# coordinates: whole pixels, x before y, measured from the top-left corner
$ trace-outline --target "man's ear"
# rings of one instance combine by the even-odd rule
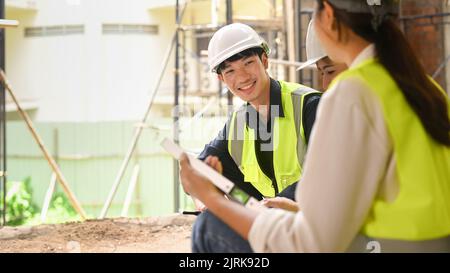
[[[265,69],[267,70],[268,68],[268,57],[266,53],[263,53],[261,57],[261,60],[263,64]]]
[[[221,82],[225,82],[224,81],[222,74],[217,74],[218,81],[219,79]]]

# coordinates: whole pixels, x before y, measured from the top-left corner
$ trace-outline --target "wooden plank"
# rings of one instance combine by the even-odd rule
[[[0,80],[3,85],[10,95],[17,107],[18,111],[24,120],[33,137],[36,141],[39,147],[43,153],[53,171],[57,175],[57,180],[68,197],[71,204],[80,216],[82,220],[86,220],[86,215],[83,209],[73,193],[70,189],[66,180],[61,171],[59,167],[56,163],[52,156],[48,151],[39,135],[36,130],[31,120],[28,115],[21,107],[3,70],[0,68]]]

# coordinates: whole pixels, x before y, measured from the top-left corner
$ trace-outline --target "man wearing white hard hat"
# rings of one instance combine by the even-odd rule
[[[311,20],[308,27],[306,38],[306,54],[308,60],[301,65],[297,70],[301,70],[308,67],[315,65],[321,74],[322,85],[323,91],[326,91],[333,79],[348,68],[345,63],[338,63],[334,62],[328,57],[320,43],[315,31],[314,26],[313,20]]]
[[[450,253],[450,247],[450,164],[450,134],[449,101],[444,91],[425,71],[411,45],[397,25],[400,2],[395,0],[378,2],[357,0],[315,0],[315,26],[319,38],[330,57],[345,63],[350,67],[332,83],[321,103],[318,117],[308,151],[304,173],[296,192],[297,211],[270,209],[256,211],[226,199],[208,179],[194,170],[185,154],[180,157],[180,177],[185,191],[203,201],[211,210],[200,215],[194,226],[192,238],[193,250],[199,252],[345,252],[411,252]]]
[[[266,42],[250,27],[244,24],[235,23],[226,26],[218,30],[211,39],[208,49],[208,60],[210,68],[234,95],[243,100],[247,103],[233,113],[224,128],[215,139],[206,146],[199,158],[204,161],[210,156],[218,156],[223,166],[223,175],[230,179],[249,194],[259,199],[278,196],[285,197],[265,202],[269,206],[278,206],[280,200],[290,202],[286,199],[294,199],[295,189],[295,183],[301,178],[303,161],[306,151],[307,144],[315,118],[316,110],[322,93],[308,87],[296,83],[292,83],[271,79],[267,71],[269,49]]]

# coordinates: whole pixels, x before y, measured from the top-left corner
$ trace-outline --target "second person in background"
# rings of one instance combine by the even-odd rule
[[[205,147],[199,158],[204,161],[209,156],[217,156],[223,164],[223,175],[231,180],[248,193],[258,198],[281,196],[294,200],[295,183],[300,180],[304,158],[309,138],[315,119],[316,110],[320,99],[321,93],[308,87],[295,83],[291,83],[271,78],[267,71],[269,63],[268,57],[269,51],[267,43],[250,27],[244,24],[236,23],[220,28],[212,38],[208,47],[208,60],[211,71],[217,74],[218,79],[224,83],[233,94],[246,102],[243,106],[233,113],[223,129],[216,138]]]
[[[306,38],[306,49],[307,61],[297,69],[301,70],[315,64],[317,68],[321,75],[322,91],[326,91],[333,80],[337,76],[348,68],[345,63],[340,63],[334,62],[329,58],[321,45],[316,33],[314,26],[314,20],[311,20],[308,27]]]

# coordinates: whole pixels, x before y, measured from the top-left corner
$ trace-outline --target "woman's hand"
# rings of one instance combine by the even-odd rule
[[[271,208],[278,208],[283,209],[288,211],[297,212],[300,210],[298,203],[290,199],[283,197],[276,197],[274,198],[270,198],[264,199],[261,201],[264,206]]]
[[[215,197],[223,197],[223,194],[205,177],[192,168],[189,162],[187,155],[183,153],[180,158],[180,176],[182,185],[185,192],[193,197],[198,199],[206,205],[208,198]],[[220,161],[218,163],[213,159],[209,159],[212,160],[215,167],[214,168],[221,166]]]

